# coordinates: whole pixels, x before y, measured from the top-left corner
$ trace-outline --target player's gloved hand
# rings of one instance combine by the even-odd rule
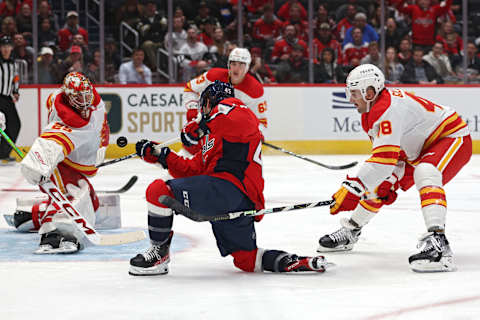
[[[198,117],[193,120],[187,123],[183,128],[181,134],[181,140],[184,145],[188,147],[199,144],[197,143],[202,137],[210,132],[205,120],[199,112]]]
[[[342,211],[350,211],[355,209],[361,199],[366,193],[366,189],[363,184],[359,179],[355,177],[350,177],[348,175],[346,180],[342,182],[342,186],[332,197],[336,202],[330,206],[330,214],[334,215]]]
[[[157,143],[146,139],[142,139],[136,143],[136,151],[137,155],[143,159],[145,161],[150,163],[154,163],[158,162],[158,156],[153,154],[154,152],[154,146],[158,144]]]
[[[383,204],[388,205],[392,204],[397,198],[397,196],[398,196],[396,191],[399,187],[398,178],[394,175],[393,175],[389,177],[378,186],[376,192],[377,196],[381,201],[382,199]]]
[[[159,150],[157,150],[158,156],[158,161],[162,166],[164,169],[168,169],[167,160],[167,158],[171,151],[170,148],[166,147],[163,147]]]

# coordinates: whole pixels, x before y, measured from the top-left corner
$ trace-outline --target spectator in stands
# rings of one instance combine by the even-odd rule
[[[125,0],[125,2],[121,5],[116,13],[116,25],[120,25],[123,22],[127,23],[131,27],[135,28],[141,20],[141,14],[142,10],[138,0]]]
[[[118,75],[120,84],[152,84],[152,77],[151,70],[143,63],[145,56],[143,49],[139,48],[134,49],[131,57],[131,61],[126,62],[121,64]]]
[[[270,67],[264,63],[262,56],[261,48],[255,47],[250,50],[251,51],[252,61],[250,68],[250,72],[261,84],[268,83],[272,83],[277,82]]]
[[[242,13],[243,34],[244,38],[244,47],[250,47],[252,41],[251,32],[253,25],[251,21],[247,18],[247,15],[246,10],[243,10]],[[238,29],[238,23],[237,18],[239,17],[235,17],[235,18],[225,29],[225,33],[227,40],[233,41],[237,41]]]
[[[282,25],[282,27],[285,27],[289,25],[293,25],[296,29],[298,38],[304,40],[304,41],[308,41],[308,33],[307,35],[308,27],[308,22],[302,18],[301,12],[301,8],[300,4],[296,3],[294,3],[290,6],[289,13],[289,19],[285,20]]]
[[[349,29],[353,26],[353,22],[355,18],[356,12],[357,14],[356,6],[352,4],[348,4],[346,12],[346,16],[339,21],[336,27],[335,34],[338,40],[343,42],[346,33],[348,29]]]
[[[72,46],[77,46],[81,48],[82,50],[82,62],[84,66],[85,66],[94,59],[93,58],[93,57],[88,46],[85,42],[85,40],[82,34],[75,34],[72,39]]]
[[[364,57],[361,59],[360,63],[363,64],[372,64],[376,66],[381,69],[383,69],[382,63],[383,59],[379,49],[378,43],[375,41],[373,41],[368,44],[368,54]]]
[[[436,37],[436,41],[442,42],[444,52],[447,54],[454,69],[457,65],[462,63],[463,49],[463,39],[454,29],[453,22],[448,21],[443,24],[441,29]]]
[[[27,42],[27,44],[31,45],[32,43],[32,11],[30,5],[27,3],[23,3],[21,7],[21,10],[19,14],[15,18],[17,26],[17,30],[18,32],[23,34],[24,38]]]
[[[101,57],[100,50],[96,49],[93,54],[93,60],[89,63],[88,64],[86,70],[85,69],[85,74],[89,80],[93,83],[99,84],[100,82],[100,67]]]
[[[66,74],[70,72],[79,72],[84,73],[84,68],[82,50],[80,46],[72,45],[68,51],[69,55],[65,59],[59,63],[57,67],[58,69],[59,79],[63,79]]]
[[[26,60],[28,67],[28,83],[31,83],[33,78],[32,70],[33,62],[33,48],[27,45],[27,43],[22,33],[18,33],[14,35],[13,41],[14,47],[12,54],[12,59],[17,59]],[[24,83],[26,82],[21,82]]]
[[[360,29],[362,33],[362,37],[364,42],[369,43],[373,41],[378,41],[379,37],[377,33],[372,26],[367,23],[367,16],[363,13],[360,12],[355,15],[354,26],[348,29],[345,36],[343,43],[343,48],[349,43],[353,42],[353,31],[355,27]]]
[[[249,16],[254,16],[263,13],[266,5],[270,5],[273,6],[274,2],[273,0],[242,0],[242,5],[245,7],[249,14]],[[230,0],[230,2],[233,6],[237,6],[238,4],[238,0]]]
[[[401,40],[399,47],[399,51],[397,56],[397,60],[405,66],[411,59],[412,55],[412,53],[411,42],[409,38],[405,38]]]
[[[205,44],[197,40],[197,29],[192,26],[187,30],[187,42],[180,48],[179,52],[181,63],[183,80],[188,81],[207,68],[209,64],[205,59],[206,54],[208,53],[208,49]]]
[[[253,26],[252,35],[255,45],[265,50],[268,47],[273,47],[274,43],[274,40],[280,36],[282,28],[282,23],[279,19],[274,16],[274,11],[273,6],[268,4],[264,6],[264,12],[263,16],[256,20]]]
[[[0,17],[6,17],[10,16],[13,17],[17,14],[19,13],[22,2],[23,1],[17,0],[5,0],[0,3]]]
[[[467,68],[466,72],[467,76],[467,83],[480,83],[480,58],[477,54],[477,48],[473,42],[469,41],[467,44],[467,53],[466,51],[467,59]],[[460,79],[464,78],[465,71],[460,63],[456,69],[457,75]]]
[[[399,47],[401,41],[404,35],[404,32],[398,28],[397,24],[395,20],[395,19],[390,17],[386,20],[385,41],[385,47],[395,47],[395,48]]]
[[[238,47],[237,43],[235,42],[226,41],[224,47],[225,48],[223,52],[219,52],[219,53],[216,57],[217,60],[213,63],[212,68],[228,68],[228,58],[232,50]]]
[[[40,0],[38,4],[38,16],[37,20],[40,26],[43,20],[44,19],[48,19],[50,22],[51,29],[56,33],[59,31],[59,27],[58,16],[51,11],[50,5],[48,0]]]
[[[162,45],[164,40],[167,29],[167,21],[165,17],[157,11],[157,5],[155,1],[150,0],[146,2],[144,13],[139,24],[137,26],[141,36],[142,42],[141,46],[144,50],[146,57],[146,65],[152,70],[157,70],[157,63],[156,59],[157,51]]]
[[[320,62],[315,73],[315,83],[344,83],[346,76],[342,66],[336,63],[335,55],[335,51],[330,47],[326,47],[322,50],[320,58]]]
[[[40,25],[38,35],[38,40],[39,46],[43,46],[50,47],[56,46],[57,40],[58,39],[57,34],[52,28],[51,24],[51,20],[47,18],[45,18],[40,21]]]
[[[279,9],[277,12],[277,16],[283,20],[285,21],[290,19],[291,17],[290,16],[291,12],[290,10],[291,6],[295,4],[299,5],[300,9],[300,13],[301,19],[306,20],[307,18],[307,12],[300,2],[301,1],[295,0],[287,0]]]
[[[182,17],[175,17],[173,18],[172,37],[171,35],[172,43],[172,49],[174,54],[178,54],[179,51],[182,46],[186,43],[187,39],[187,33],[185,29],[183,27],[183,21]],[[165,38],[165,48],[168,49],[168,41],[170,38],[169,33]]]
[[[335,15],[335,20],[339,22],[340,21],[346,16],[348,15],[349,6],[353,5],[355,8],[355,13],[360,12],[367,14],[367,10],[362,6],[361,5],[357,5],[357,1],[355,0],[349,0],[345,3],[336,8]],[[353,22],[354,17],[353,15],[351,19]]]
[[[210,18],[210,9],[206,2],[204,1],[200,1],[198,9],[198,15],[195,17],[194,22],[196,26],[199,30],[203,31],[202,25],[203,25],[206,20],[206,19]]]
[[[415,47],[413,51],[412,59],[410,61],[405,67],[405,69],[401,77],[401,82],[405,83],[418,84],[438,84],[443,83],[442,78],[438,75],[433,67],[427,62],[423,60],[424,52],[422,47]]]
[[[396,6],[398,11],[411,17],[412,23],[412,42],[414,46],[421,47],[425,52],[429,52],[435,41],[435,36],[436,22],[438,17],[448,12],[449,11],[453,0],[447,0],[444,6],[437,5],[431,6],[431,0],[418,0],[416,4],[406,5],[406,0],[400,0]]]
[[[232,5],[229,1],[230,0],[213,0],[215,1],[211,1],[209,6],[210,12],[211,17],[215,17],[222,27],[225,27],[233,21],[234,17],[234,13]]]
[[[208,48],[210,48],[213,44],[213,39],[214,29],[216,25],[216,20],[215,22],[214,18],[209,17],[200,21],[200,30],[202,31],[199,36],[199,41],[203,42],[207,47]]]
[[[72,45],[73,35],[80,33],[84,38],[85,41],[88,45],[88,32],[83,28],[78,25],[78,13],[75,11],[69,11],[66,16],[67,20],[66,21],[65,27],[58,32],[59,42],[59,47],[61,51],[65,51]]]
[[[326,47],[333,48],[335,56],[334,59],[339,65],[343,64],[343,57],[341,45],[337,40],[333,38],[329,24],[323,22],[317,31],[317,36],[313,40],[315,51],[314,58],[320,59],[321,54]]]
[[[397,57],[397,52],[395,47],[391,46],[386,49],[385,58],[385,66],[384,70],[385,80],[389,83],[394,84],[398,84],[402,75],[404,70],[404,66],[398,62]]]
[[[329,15],[326,5],[320,3],[316,13],[316,17],[314,19],[314,25],[317,30],[323,23],[327,23],[332,31],[334,29],[336,25],[335,20],[332,19]]]
[[[291,55],[288,59],[282,60],[277,67],[276,78],[279,83],[304,83],[308,82],[308,61],[305,57],[305,48],[301,45],[297,43],[293,45]]]
[[[273,49],[271,57],[271,63],[277,63],[281,60],[288,60],[292,51],[293,45],[298,44],[305,48],[304,49],[305,57],[308,57],[307,46],[305,42],[297,37],[297,32],[294,26],[289,25],[284,28],[284,38],[276,42]]]
[[[105,50],[104,54],[105,68],[105,81],[111,83],[115,82],[115,75],[116,75],[121,63],[121,59],[118,52],[117,43],[113,37],[107,37],[105,40]]]
[[[17,32],[17,28],[16,23],[13,17],[9,16],[6,16],[2,21],[2,25],[1,30],[2,28],[1,36],[3,36],[5,35],[10,37],[11,39]]]
[[[431,65],[435,70],[440,77],[446,82],[452,82],[456,80],[452,77],[455,77],[455,73],[453,71],[449,59],[447,55],[443,53],[443,44],[437,41],[433,46],[431,51],[422,58]]]
[[[217,26],[214,30],[213,35],[213,43],[209,48],[209,59],[213,60],[212,61],[212,64],[215,64],[218,60],[220,55],[226,50],[225,46],[226,42],[223,30],[221,27]]]
[[[363,40],[363,35],[362,30],[358,27],[353,27],[352,34],[353,42],[348,42],[343,49],[344,64],[348,65],[352,65],[352,59],[358,59],[358,63],[364,57],[368,54],[368,43]]]
[[[49,47],[42,47],[40,51],[40,56],[38,59],[38,84],[57,84],[58,82],[57,76],[55,68],[53,58],[54,60],[54,54],[53,50]]]

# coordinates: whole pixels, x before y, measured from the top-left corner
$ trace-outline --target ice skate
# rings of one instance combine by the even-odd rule
[[[409,257],[409,263],[413,271],[418,272],[440,272],[455,271],[456,267],[453,259],[453,255],[449,245],[449,243],[444,233],[428,232],[421,237],[417,246],[422,251]]]
[[[328,234],[320,238],[319,242],[319,246],[316,252],[324,252],[347,251],[352,250],[354,245],[358,240],[358,238],[361,233],[361,228],[357,228],[350,223],[348,219],[342,219],[341,222],[342,228],[332,233],[333,234]]]
[[[80,247],[79,243],[77,239],[71,235],[63,235],[57,231],[53,231],[41,235],[41,239],[39,247],[34,253],[37,254],[67,254],[74,253],[79,251]]]
[[[300,256],[300,257],[294,254],[290,255],[287,255],[279,261],[279,266],[280,272],[303,272],[307,271],[320,272],[324,272],[329,264],[323,256],[310,257]]]
[[[173,231],[171,231],[169,237],[166,242],[160,245],[152,245],[146,252],[142,254],[138,254],[130,260],[130,267],[129,274],[135,276],[146,276],[168,274],[168,265],[170,261],[169,254],[169,249],[173,234]]]

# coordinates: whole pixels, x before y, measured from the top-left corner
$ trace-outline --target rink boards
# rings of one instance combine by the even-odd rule
[[[345,97],[344,86],[320,85],[274,85],[265,87],[267,103],[268,130],[266,134],[266,139],[294,152],[308,154],[367,154],[370,150],[370,144],[361,126],[360,117],[355,108]],[[121,149],[112,144],[109,148],[106,156],[117,157],[133,152],[133,143],[143,138],[159,141],[165,141],[177,135],[186,121],[183,105],[183,86],[177,85],[110,85],[96,87],[107,106],[109,123],[112,131],[110,142],[114,144],[118,136],[128,137],[129,146]],[[477,104],[480,99],[479,86],[399,86],[407,90],[441,105],[454,107],[468,123],[474,142],[474,153],[480,153],[480,111]],[[22,127],[17,145],[29,147],[47,121],[47,113],[44,107],[48,95],[56,90],[56,86],[25,86],[20,90],[21,98],[17,105],[22,121]]]

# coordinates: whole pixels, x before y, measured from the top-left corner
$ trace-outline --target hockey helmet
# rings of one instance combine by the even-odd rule
[[[385,79],[384,75],[380,69],[374,65],[370,64],[363,64],[353,69],[349,74],[346,80],[346,96],[349,101],[350,99],[352,90],[359,90],[361,94],[364,101],[368,103],[372,102],[385,87]],[[375,95],[372,100],[367,100],[366,95],[368,87],[373,87],[375,91]]]
[[[210,111],[222,100],[230,97],[234,97],[234,90],[233,86],[229,83],[222,82],[216,79],[213,83],[208,86],[202,93],[200,97],[199,104],[200,111],[205,118],[208,118]]]
[[[251,55],[248,49],[244,48],[234,48],[229,55],[228,60],[228,66],[230,66],[230,62],[235,61],[245,63],[246,67],[245,70],[245,74],[249,69],[249,68],[252,58],[251,60]]]
[[[90,111],[89,107],[91,106],[94,97],[93,92],[93,87],[88,78],[82,74],[78,72],[71,72],[66,75],[64,79],[62,88],[71,106],[78,111],[83,118],[88,118],[89,113]]]

